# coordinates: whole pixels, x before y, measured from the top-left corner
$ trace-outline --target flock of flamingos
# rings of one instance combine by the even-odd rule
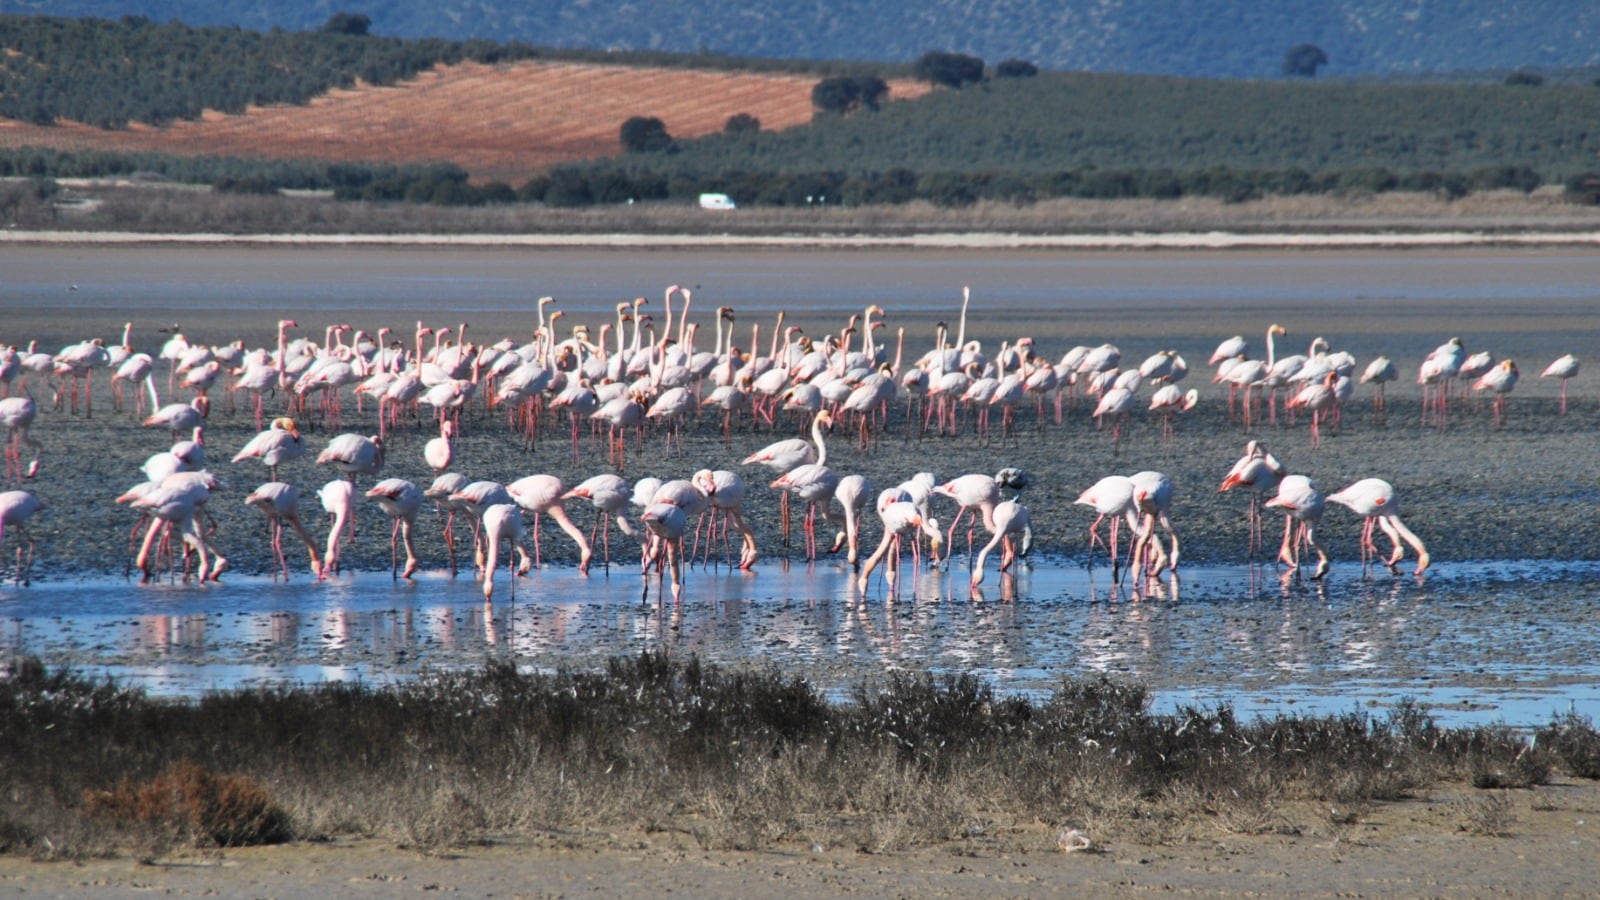
[[[818,557],[818,519],[838,528],[828,552],[846,552],[861,592],[881,565],[892,593],[907,544],[917,567],[924,544],[933,565],[947,559],[961,518],[969,516],[968,547],[979,524],[990,536],[969,565],[975,591],[993,552],[1003,572],[1030,549],[1029,510],[1018,500],[1028,476],[1015,468],[939,481],[927,472],[875,494],[863,476],[837,473],[828,463],[827,433],[835,428],[870,447],[893,405],[904,405],[905,428],[950,435],[963,427],[1007,436],[1021,411],[1060,422],[1064,404],[1094,403],[1093,417],[1117,441],[1124,421],[1141,405],[1164,422],[1196,405],[1197,391],[1180,388],[1189,370],[1183,357],[1165,350],[1129,367],[1115,346],[1078,347],[1051,363],[1025,337],[991,352],[966,337],[966,299],[955,335],[941,323],[935,346],[908,360],[902,328],[893,346],[879,337],[886,312],[870,305],[834,335],[815,340],[778,318],[763,354],[758,324],[745,351],[735,346],[733,311],[718,308],[710,350],[697,349],[699,322],[690,321],[691,291],[668,287],[659,324],[643,299],[617,305],[615,322],[561,331],[549,297],[538,301],[538,328],[530,342],[475,343],[466,328],[417,326],[411,342],[330,325],[321,341],[290,335],[298,323],[280,320],[274,348],[193,344],[174,332],[154,356],[131,347],[131,322],[118,345],[96,338],[50,353],[0,346],[0,418],[8,432],[5,492],[0,493],[0,542],[16,534],[16,580],[26,584],[36,545],[25,526],[47,504],[21,485],[50,477],[34,427],[55,415],[92,414],[96,373],[107,371],[113,404],[175,442],[144,462],[144,481],[115,499],[141,514],[135,563],[149,580],[163,567],[214,581],[229,564],[217,548],[205,504],[223,485],[208,468],[204,426],[214,403],[249,401],[259,433],[230,457],[234,465],[258,461],[269,478],[244,498],[268,520],[277,576],[290,577],[286,537],[302,544],[318,581],[339,569],[341,550],[353,536],[360,480],[381,476],[389,431],[430,420],[439,431],[422,452],[436,479],[428,486],[385,477],[363,491],[392,520],[391,547],[395,576],[409,578],[420,568],[411,537],[422,509],[430,503],[439,511],[454,573],[457,517],[471,523],[474,567],[489,602],[501,557],[522,573],[541,561],[539,521],[547,515],[577,544],[580,570],[587,574],[597,542],[610,563],[610,522],[637,542],[645,574],[654,569],[680,599],[685,566],[703,540],[708,556],[720,541],[732,564],[748,569],[759,559],[757,537],[741,510],[747,485],[739,472],[707,469],[679,481],[600,474],[570,488],[552,475],[532,475],[508,484],[471,480],[452,470],[462,411],[476,403],[503,412],[513,432],[531,438],[539,429],[571,435],[575,451],[584,427],[603,432],[612,468],[624,472],[629,441],[677,443],[703,410],[725,431],[746,418],[776,425],[780,417],[798,417],[811,436],[778,441],[743,459],[743,466],[769,469],[783,500],[783,537],[789,537],[789,499],[803,504],[806,558]],[[1219,489],[1250,491],[1252,541],[1262,540],[1259,503],[1286,516],[1278,558],[1297,574],[1308,551],[1316,556],[1311,578],[1323,577],[1330,562],[1315,533],[1327,502],[1343,505],[1365,519],[1361,554],[1396,569],[1410,546],[1419,574],[1429,566],[1429,551],[1401,519],[1392,486],[1371,477],[1324,496],[1306,476],[1288,474],[1264,446],[1252,440]],[[1237,417],[1308,415],[1313,445],[1359,383],[1372,385],[1374,409],[1382,409],[1384,384],[1399,377],[1394,363],[1380,356],[1356,378],[1356,359],[1315,340],[1306,354],[1278,355],[1272,324],[1260,358],[1242,336],[1221,342],[1209,362]],[[1077,499],[1096,513],[1089,544],[1108,549],[1114,570],[1154,577],[1179,566],[1180,544],[1168,518],[1173,483],[1159,472],[1102,478]],[[1467,353],[1451,338],[1419,364],[1424,419],[1444,422],[1453,384],[1492,393],[1497,427],[1519,374],[1515,363]],[[301,517],[301,491],[278,478],[279,467],[312,451],[296,423],[315,416],[337,432],[351,403],[376,405],[377,434],[338,433],[313,457],[339,474],[315,492],[333,522],[324,542],[314,539]],[[863,557],[858,527],[870,505],[882,523],[881,541]],[[589,536],[566,514],[566,501],[585,501],[598,511]],[[1577,375],[1578,361],[1565,355],[1541,373],[1563,381]],[[933,517],[933,504],[949,500],[958,509],[947,530]],[[1380,529],[1392,544],[1386,555],[1376,545]],[[50,393],[46,420],[35,393]],[[169,397],[188,400],[159,404],[161,380]],[[1128,532],[1119,563],[1119,522]]]

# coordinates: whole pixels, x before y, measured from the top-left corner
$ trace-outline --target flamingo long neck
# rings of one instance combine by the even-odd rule
[[[664,297],[664,315],[662,329],[662,347],[671,336],[673,319],[672,310],[672,297],[679,287],[674,285],[666,289]]]
[[[286,369],[286,355],[287,339],[286,335],[287,327],[285,323],[280,322],[278,332],[276,367],[279,383],[281,388]]]
[[[812,431],[813,439],[817,448],[817,465],[826,465],[827,450],[822,430],[825,421],[819,416],[813,419]]]
[[[1266,334],[1267,354],[1267,365],[1270,370],[1275,364],[1275,347],[1274,334],[1276,330],[1276,325],[1268,329]]]
[[[692,292],[688,289],[680,287],[676,288],[683,297],[683,305],[679,315],[679,327],[678,342],[680,346],[684,345],[688,327],[688,320],[692,299]]]
[[[903,359],[904,339],[905,330],[903,326],[897,330],[897,346],[896,353],[893,365],[893,372],[896,377],[900,374]]]
[[[713,352],[719,354],[723,353],[723,319],[722,310],[719,308],[716,323],[717,329]]]
[[[970,300],[970,287],[963,286],[963,301],[961,313],[959,321],[956,347],[962,347],[965,345],[965,333],[967,317],[967,313]]]
[[[780,310],[774,328],[769,350],[768,358],[776,362],[777,358],[777,350],[780,338],[783,336],[783,324],[785,316],[785,312]]]

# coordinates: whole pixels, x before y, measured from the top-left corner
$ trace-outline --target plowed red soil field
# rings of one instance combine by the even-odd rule
[[[38,146],[62,149],[410,164],[449,160],[469,171],[474,181],[502,180],[515,186],[552,164],[618,153],[620,125],[632,116],[657,116],[675,138],[694,137],[720,131],[729,117],[742,112],[756,116],[765,130],[781,130],[810,122],[813,112],[810,96],[816,77],[545,62],[523,62],[494,65],[468,63],[435,69],[395,86],[335,90],[301,106],[253,107],[239,116],[210,111],[199,119],[159,128],[136,124],[125,130],[106,130],[69,122],[46,128],[0,118],[0,147]],[[891,81],[891,99],[906,99],[927,92],[927,85],[908,80]]]

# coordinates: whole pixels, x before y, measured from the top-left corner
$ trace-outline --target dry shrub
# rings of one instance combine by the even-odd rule
[[[1551,724],[1538,730],[1535,735],[1535,745],[1547,751],[1566,772],[1576,777],[1588,779],[1600,779],[1600,734],[1591,721],[1570,712],[1552,719]]]
[[[1516,815],[1509,797],[1503,792],[1461,800],[1460,807],[1463,817],[1462,830],[1478,836],[1501,837],[1509,836],[1511,827],[1515,824]]]
[[[150,826],[194,843],[227,847],[277,843],[290,839],[288,815],[271,800],[267,792],[249,778],[215,774],[185,759],[167,769],[146,784],[138,785],[125,778],[114,791],[88,791],[84,798],[86,811],[124,825]]]

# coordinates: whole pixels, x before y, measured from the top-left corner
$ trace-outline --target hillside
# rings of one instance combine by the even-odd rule
[[[583,3],[529,3],[510,0],[397,0],[382,4],[335,4],[319,0],[14,0],[6,12],[115,19],[133,13],[159,23],[177,19],[196,25],[224,25],[264,31],[279,27],[292,31],[316,29],[337,9],[364,13],[372,18],[372,33],[413,38],[488,39],[555,47],[703,52],[783,58],[909,61],[930,48],[977,54],[993,63],[1008,58],[1028,59],[1048,69],[1166,74],[1196,77],[1277,78],[1286,49],[1302,42],[1318,44],[1330,57],[1324,75],[1339,77],[1475,70],[1596,66],[1600,61],[1600,5],[1563,0],[1456,0],[1447,4],[1422,0],[1329,0],[1317,3],[1270,3],[1230,0],[1010,0],[981,4],[955,0],[750,0],[731,7],[692,0],[589,0]]]
[[[729,116],[744,112],[758,117],[764,130],[785,129],[810,122],[813,112],[810,96],[815,77],[527,61],[494,65],[467,63],[441,67],[391,86],[336,89],[305,104],[251,107],[238,116],[211,111],[195,121],[182,121],[160,128],[135,124],[124,130],[98,129],[70,122],[48,127],[0,119],[0,149],[26,147],[268,159],[314,159],[403,165],[448,160],[467,170],[475,180],[520,183],[552,164],[619,152],[619,125],[633,115],[660,117],[672,136],[686,138],[720,132]],[[892,81],[891,97],[906,98],[926,93],[926,86],[912,81]]]

